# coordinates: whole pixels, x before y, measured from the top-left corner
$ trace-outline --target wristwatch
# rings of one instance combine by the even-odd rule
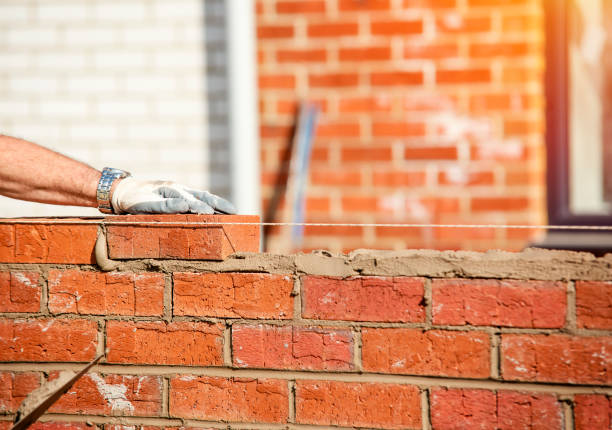
[[[102,174],[97,187],[96,198],[97,196],[98,209],[103,213],[112,214],[114,213],[111,202],[111,190],[114,183],[117,179],[125,178],[131,176],[131,173],[118,169],[106,167],[102,170]]]

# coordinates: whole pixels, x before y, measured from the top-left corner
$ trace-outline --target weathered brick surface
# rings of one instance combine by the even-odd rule
[[[139,364],[152,364],[197,365],[201,366],[218,365],[223,363],[222,353],[223,347],[223,327],[218,324],[187,322],[177,322],[167,323],[159,321],[151,322],[131,322],[109,321],[106,328],[107,348],[109,348],[107,360],[114,363]]]
[[[156,376],[102,375],[98,373],[89,373],[78,380],[72,388],[65,394],[49,409],[49,413],[62,413],[96,415],[127,416],[158,416],[162,410],[161,400],[162,382],[161,378]],[[58,372],[53,372],[50,376],[51,380],[58,376]]]
[[[609,430],[612,426],[612,400],[604,395],[576,395],[574,398],[574,421],[576,430]]]
[[[420,396],[418,387],[407,385],[372,383],[351,383],[331,381],[296,381],[296,421],[301,424],[377,428],[400,428],[421,429],[421,407]]]
[[[87,423],[73,422],[63,422],[47,421],[43,422],[37,421],[27,428],[33,430],[91,430],[91,426],[87,425]],[[12,422],[0,422],[0,430],[9,430],[12,426]]]
[[[77,264],[90,264],[95,263],[93,251],[97,235],[97,225],[85,225],[53,224],[25,224],[4,225],[0,226],[0,262],[9,263],[54,263]]]
[[[316,276],[307,276],[302,279],[303,293],[303,317],[315,319],[365,321],[406,322],[420,322],[425,320],[425,311],[423,302],[424,288],[424,280],[417,278],[400,278],[363,277],[344,279]]]
[[[577,324],[579,327],[593,329],[602,329],[607,330],[612,329],[612,283],[606,282],[597,282],[577,281],[575,286],[576,290],[576,310]]]
[[[0,372],[0,413],[12,413],[16,411],[21,403],[30,392],[39,387],[40,383],[40,375],[30,372],[19,373],[15,372]]]
[[[347,329],[335,328],[303,327],[282,327],[262,325],[251,326],[243,325],[233,325],[232,333],[233,362],[235,366],[240,367],[323,370],[349,370],[354,367],[353,346],[354,339],[351,331]]]
[[[6,361],[10,362],[17,361],[42,362],[69,361],[89,361],[95,357],[97,344],[97,325],[96,321],[68,319],[20,320],[0,319],[0,361]]]
[[[364,370],[373,372],[463,377],[472,378],[487,378],[490,373],[490,340],[487,334],[475,331],[471,332],[446,331],[436,330],[425,331],[418,329],[390,328],[363,328],[362,333],[362,358]]]
[[[533,328],[559,328],[564,326],[566,317],[566,289],[564,284],[559,282],[525,281],[471,280],[450,279],[448,280],[433,280],[432,285],[432,315],[434,324],[447,325],[466,325],[520,327]]]
[[[259,225],[222,225],[218,223],[258,223],[260,218],[256,216],[230,215],[127,215],[107,218],[108,221],[123,222],[148,222],[152,225],[134,225],[130,226],[112,225],[107,226],[107,239],[110,258],[123,259],[152,258],[222,260],[229,255],[236,252],[259,252]],[[197,226],[187,224],[183,226],[172,226],[154,225],[163,222],[179,223],[184,222],[192,223],[196,222],[202,224]]]
[[[612,373],[610,369],[612,362],[612,339],[608,337],[581,337],[556,334],[548,335],[533,335],[507,334],[502,336],[501,349],[501,371],[504,379],[511,380],[589,384],[605,384],[609,385],[612,381]]]
[[[175,273],[173,277],[174,285],[174,315],[185,315],[232,318],[250,318],[259,319],[270,318],[287,319],[291,318],[293,311],[293,299],[291,295],[293,288],[293,281],[291,277],[286,275],[235,273],[201,274],[190,273]]]
[[[109,273],[89,272],[74,270],[51,270],[48,277],[49,299],[48,303],[49,309],[52,313],[67,313],[113,315],[159,316],[163,313],[164,276],[159,273],[125,273],[113,272]]]
[[[0,272],[0,312],[37,312],[40,310],[41,290],[39,283],[39,274],[35,272],[31,272],[12,271],[10,272]]]
[[[288,413],[288,391],[287,382],[282,380],[262,379],[199,377],[185,375],[173,378],[170,382],[170,416],[174,417],[221,421],[279,423],[287,423]]]
[[[436,429],[466,429],[471,428],[509,430],[527,429],[532,430],[564,430],[561,405],[555,396],[547,394],[500,391],[496,393],[492,391],[475,389],[457,389],[435,388],[431,392],[430,397],[431,417],[432,427]]]

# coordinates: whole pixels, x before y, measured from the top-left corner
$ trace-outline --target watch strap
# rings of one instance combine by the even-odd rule
[[[114,168],[105,167],[102,171],[102,174],[98,183],[96,195],[99,210],[103,213],[112,214],[114,213],[111,202],[111,190],[114,183],[117,179],[119,179],[131,176],[129,172]]]

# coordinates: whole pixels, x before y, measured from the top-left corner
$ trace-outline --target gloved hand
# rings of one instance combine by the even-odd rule
[[[117,183],[112,194],[111,203],[115,214],[169,214],[182,213],[211,214],[216,213],[235,214],[236,210],[232,203],[222,198],[208,192],[191,189],[171,181],[138,181],[128,176]]]

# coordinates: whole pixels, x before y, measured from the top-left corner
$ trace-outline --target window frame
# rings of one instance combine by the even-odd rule
[[[569,0],[545,0],[546,67],[545,72],[546,115],[547,191],[548,221],[550,225],[612,225],[612,215],[590,214],[575,214],[571,212],[569,198],[570,182],[569,102],[569,95],[568,28]]]

